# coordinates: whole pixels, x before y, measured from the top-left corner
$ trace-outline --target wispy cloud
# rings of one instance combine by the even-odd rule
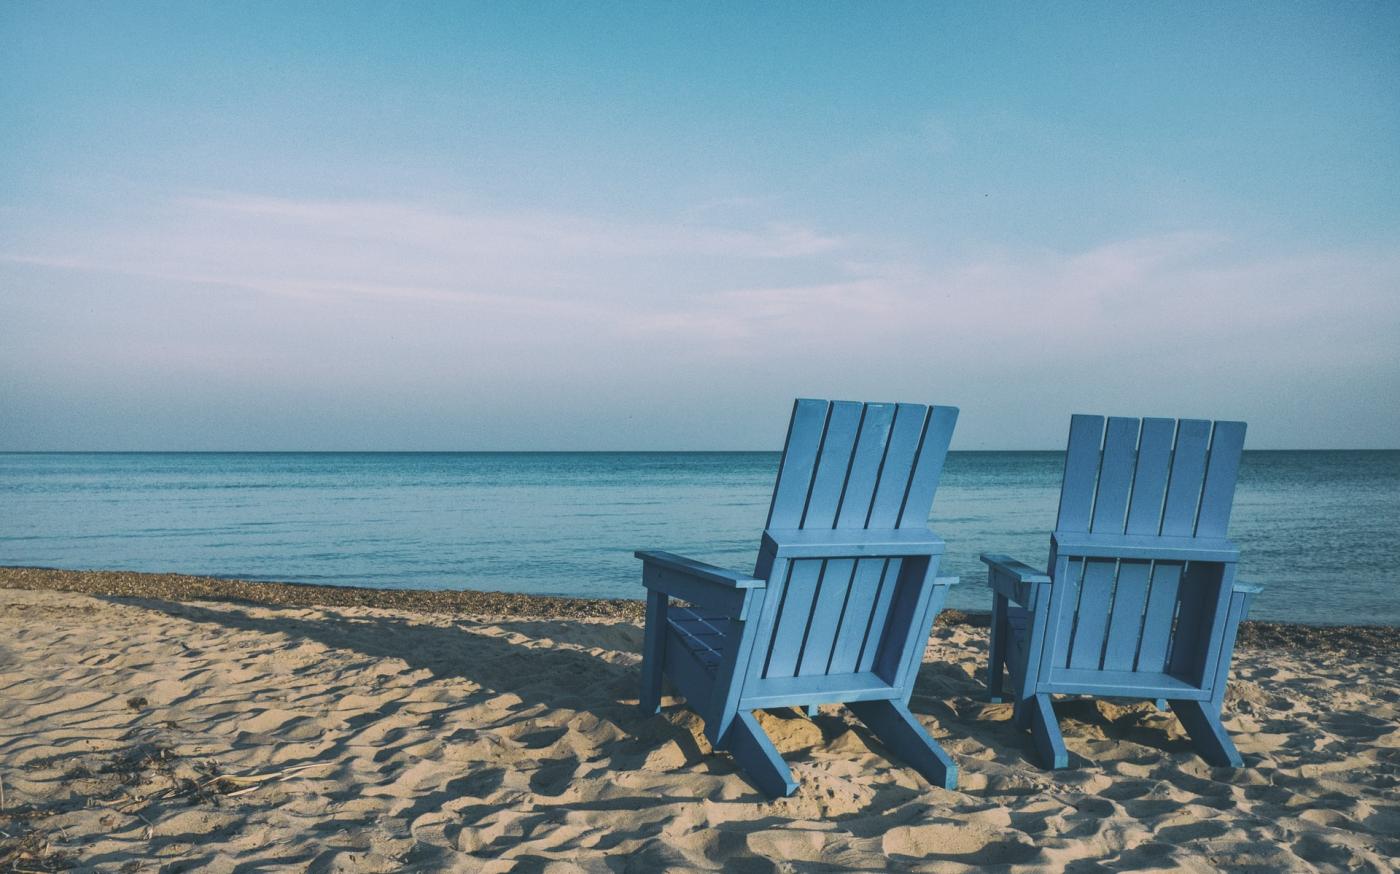
[[[45,237],[32,234],[27,249],[0,254],[7,261],[182,282],[235,287],[295,297],[406,299],[519,308],[528,298],[570,300],[585,297],[611,298],[681,262],[746,263],[752,272],[773,263],[815,258],[844,250],[845,240],[798,223],[773,221],[741,228],[693,222],[626,222],[555,213],[456,212],[397,202],[309,200],[221,193],[182,197],[109,226],[60,229]]]
[[[957,373],[982,406],[1016,408],[1062,373],[1092,398],[1094,384],[1111,384],[1132,396],[1212,389],[1225,374],[1257,386],[1305,381],[1329,367],[1342,385],[1399,382],[1400,249],[1393,247],[1278,251],[1205,230],[1143,235],[1067,251],[1030,247],[993,248],[935,259],[896,242],[846,235],[777,216],[750,222],[695,221],[643,222],[545,212],[504,214],[377,201],[304,200],[234,194],[199,194],[84,228],[27,233],[0,262],[91,274],[94,280],[68,283],[90,295],[139,294],[151,282],[180,292],[113,311],[126,328],[79,339],[97,367],[138,377],[142,368],[295,382],[299,373],[351,384],[422,385],[427,373],[467,380],[512,379],[514,386],[568,384],[662,392],[674,385],[717,397],[737,385],[770,385],[773,392],[861,391],[870,379],[881,395],[920,397],[937,374]],[[0,303],[20,301],[29,285],[13,281],[0,285]],[[137,281],[106,284],[103,275]]]

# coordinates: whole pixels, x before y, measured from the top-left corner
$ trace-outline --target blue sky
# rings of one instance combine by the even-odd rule
[[[534,4],[8,3],[0,10],[0,449],[512,449],[778,448],[794,395],[951,403],[963,408],[955,449],[1060,447],[1071,411],[1247,419],[1252,447],[1400,447],[1400,4]]]

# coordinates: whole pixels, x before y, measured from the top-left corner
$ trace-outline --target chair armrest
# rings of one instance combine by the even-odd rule
[[[1232,592],[1252,595],[1262,592],[1264,587],[1260,585],[1237,580],[1233,583]]]
[[[1047,583],[1051,581],[1049,576],[1044,571],[1038,571],[1019,561],[1004,555],[983,553],[980,557],[981,561],[989,566],[989,568],[1010,576],[1018,582],[1033,583]]]
[[[1051,584],[1051,578],[1046,574],[1005,555],[983,553],[980,558],[988,567],[988,586],[999,594],[1007,597],[1022,607],[1032,607],[1032,587]]]
[[[872,557],[888,558],[941,555],[944,550],[944,542],[928,528],[907,529],[768,529],[763,534],[764,545],[774,551],[776,557],[796,559],[807,558],[849,558]]]
[[[954,576],[942,576],[934,578],[933,585],[937,586],[952,587],[960,584],[960,577]]]
[[[1233,542],[1222,538],[1182,537],[1147,535],[1101,534],[1056,531],[1051,534],[1058,555],[1091,558],[1218,562],[1236,562],[1239,557],[1239,550]]]
[[[766,586],[766,581],[755,578],[750,575],[729,570],[664,551],[638,550],[633,555],[644,562],[644,566],[650,565],[659,567],[717,584],[740,589]]]
[[[696,606],[726,616],[741,620],[746,619],[755,600],[761,602],[761,595],[766,586],[766,581],[666,552],[656,551],[638,551],[633,554],[643,561],[643,584],[649,591],[688,602]],[[758,592],[759,598],[750,597]]]

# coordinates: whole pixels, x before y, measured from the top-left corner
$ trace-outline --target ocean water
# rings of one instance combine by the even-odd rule
[[[751,570],[779,457],[777,453],[44,453],[0,454],[0,565],[177,572],[261,580],[412,588],[463,588],[596,597],[641,597],[636,548],[664,548],[739,569]],[[1254,618],[1308,622],[1400,625],[1400,451],[1246,452],[1230,532],[1242,550],[1240,577],[1267,587],[1255,603]],[[1060,452],[957,452],[950,454],[930,522],[949,544],[942,571],[963,577],[949,606],[988,610],[991,603],[978,553],[997,550],[1042,567],[1055,514],[1062,461]]]

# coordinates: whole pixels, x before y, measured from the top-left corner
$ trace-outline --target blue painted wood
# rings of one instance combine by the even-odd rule
[[[875,530],[896,528],[908,492],[914,463],[917,459],[929,417],[929,407],[913,404],[898,404],[889,435],[878,483],[870,509],[867,527]]]
[[[829,402],[809,399],[800,399],[795,403],[767,521],[764,527],[800,528],[819,451],[825,432],[825,424],[829,408]]]
[[[1107,422],[1106,434],[1092,516],[1091,531],[1098,533],[1123,534],[1129,493],[1132,486],[1135,469],[1139,424],[1139,420],[1111,416]]]
[[[918,454],[906,491],[905,501],[900,511],[897,528],[923,528],[927,526],[932,503],[938,486],[958,414],[958,408],[935,405],[929,412]]]
[[[1215,538],[1088,534],[1055,532],[1051,537],[1057,554],[1087,558],[1128,558],[1154,560],[1230,562],[1238,559],[1239,551],[1231,541]]]
[[[841,498],[835,526],[844,529],[857,529],[866,527],[886,450],[896,407],[891,404],[867,404],[855,449],[852,454],[844,491]]]
[[[1161,672],[1166,670],[1166,662],[1177,606],[1179,586],[1184,565],[1179,562],[1155,562],[1150,584],[1148,599],[1135,667],[1136,671]]]
[[[1160,533],[1164,536],[1190,537],[1194,534],[1196,517],[1205,467],[1205,458],[1210,432],[1211,423],[1199,420],[1180,420]]]
[[[642,678],[639,705],[644,712],[653,714],[659,711],[663,677],[661,667],[664,657],[665,634],[669,599],[662,593],[648,590],[646,622],[644,632]]]
[[[1143,418],[1131,498],[1125,531],[1129,535],[1155,535],[1159,533],[1176,427],[1175,420],[1160,418]]]
[[[901,697],[906,703],[912,696],[914,685],[936,617],[942,610],[950,589],[960,581],[958,577],[938,577],[933,579],[932,586],[927,586],[918,613],[921,618],[915,620],[910,633],[912,638],[906,645],[906,653],[893,685],[902,690]]]
[[[1052,566],[1051,581],[1035,586],[1033,602],[1021,627],[1025,628],[1024,646],[1018,648],[1018,660],[1010,664],[1016,677],[1017,697],[1013,720],[1018,727],[1025,728],[1032,715],[1032,702],[1041,677],[1049,675],[1054,649],[1049,643],[1050,631],[1059,625],[1061,615],[1070,612],[1065,606],[1075,592],[1068,586],[1055,586],[1052,580],[1068,578],[1069,559],[1060,558]]]
[[[674,627],[668,623],[666,627],[665,657],[662,663],[664,672],[687,702],[698,709],[702,709],[713,681],[713,673],[686,644]]]
[[[989,661],[987,671],[988,700],[994,703],[1001,703],[1003,699],[1003,686],[1005,678],[1005,664],[1007,660],[1008,646],[1013,630],[1009,627],[1008,606],[1008,596],[1000,591],[994,590],[989,635]]]
[[[801,399],[795,403],[754,574],[739,574],[661,552],[642,551],[643,581],[649,591],[648,629],[643,662],[644,704],[662,675],[669,677],[705,722],[705,733],[718,749],[728,749],[765,792],[784,795],[795,786],[751,711],[771,707],[813,707],[823,703],[902,702],[908,699],[932,623],[953,580],[935,577],[944,543],[925,527],[957,414],[953,408],[906,404],[867,404]],[[931,762],[928,745],[913,744],[910,753]],[[666,602],[670,597],[690,603],[690,608]]]
[[[1212,701],[1218,705],[1222,703],[1225,696],[1228,672],[1239,625],[1248,612],[1252,596],[1258,592],[1260,588],[1235,582],[1231,592],[1231,597],[1225,632],[1221,640],[1220,648],[1216,655],[1212,685]]]
[[[1143,698],[1172,697],[1208,699],[1211,694],[1197,685],[1169,674],[1138,671],[1110,671],[1094,668],[1085,669],[1057,668],[1039,682],[1039,691],[1061,694],[1075,694]]]
[[[733,723],[723,743],[723,748],[728,750],[761,791],[772,797],[784,797],[793,794],[797,790],[797,785],[784,761],[753,715],[746,711],[741,711]]]
[[[767,661],[763,677],[788,677],[795,676],[802,645],[810,624],[813,603],[825,563],[817,558],[794,561],[780,604],[774,632],[768,643]]]
[[[1054,770],[1065,768],[1068,764],[1068,754],[1053,709],[1052,701],[1049,694],[1036,694],[1031,699],[1031,723],[1033,739],[1040,758],[1046,768]]]
[[[1190,678],[1193,682],[1207,688],[1214,675],[1214,663],[1227,616],[1234,565],[1192,562],[1186,566],[1179,595],[1178,618],[1168,658],[1168,671],[1177,676]]]
[[[829,529],[833,527],[847,480],[852,454],[865,412],[865,405],[853,402],[834,402],[832,406],[825,433],[821,442],[819,459],[813,479],[799,528]]]
[[[635,552],[634,556],[644,562],[645,566],[694,578],[702,582],[716,584],[737,589],[745,589],[765,586],[765,579],[721,568],[663,551],[644,550]]]
[[[853,702],[849,707],[870,729],[890,751],[912,767],[934,786],[950,790],[957,787],[957,766],[945,750],[930,737],[902,701],[883,701]]]
[[[855,563],[847,600],[838,632],[833,643],[829,672],[836,674],[853,672],[857,670],[860,655],[872,618],[886,563],[884,559],[858,559]]]
[[[835,639],[851,589],[851,581],[855,563],[853,559],[833,559],[826,562],[801,651],[797,672],[799,676],[827,673],[831,660]]]
[[[1047,627],[1050,634],[1046,648],[1049,658],[1043,668],[1068,666],[1075,628],[1078,618],[1078,608],[1081,598],[1081,587],[1087,568],[1086,560],[1061,556],[1058,560],[1065,562],[1064,573],[1056,576],[1053,588],[1054,612]]]
[[[1070,632],[1071,642],[1067,664],[1073,668],[1087,667],[1100,668],[1107,630],[1111,596],[1118,563],[1110,559],[1092,559],[1086,561],[1075,619]]]
[[[748,620],[731,619],[730,631],[709,699],[696,711],[710,714],[705,721],[705,732],[712,745],[718,745],[729,729],[738,712],[738,704],[748,672],[760,639],[772,624],[765,624],[774,613],[767,606],[768,590],[754,589],[750,595],[752,617]],[[786,580],[791,563],[785,559],[774,559],[770,567],[771,579],[782,582]]]
[[[643,571],[643,584],[647,589],[698,605],[712,611],[740,618],[746,618],[752,587],[737,588],[699,576],[693,576],[671,568],[658,566],[644,560]]]
[[[1244,422],[1216,422],[1213,434],[1195,534],[1199,537],[1226,537],[1246,429]]]
[[[1210,572],[1217,568],[1188,562],[1184,567],[1178,589],[1176,611],[1177,617],[1170,636],[1165,671],[1177,676],[1200,678],[1201,641],[1205,633],[1202,622],[1209,621],[1207,601],[1214,602],[1213,595],[1219,579],[1210,579]]]
[[[748,683],[740,702],[741,709],[764,709],[803,706],[810,704],[841,703],[864,700],[880,700],[898,698],[900,693],[886,678],[871,672],[859,672],[851,674],[798,677],[765,678]]]
[[[1042,676],[1047,676],[1056,660],[1056,649],[1052,640],[1052,631],[1061,625],[1063,614],[1071,616],[1077,596],[1077,578],[1070,573],[1070,559],[1058,556],[1050,566],[1050,583],[1036,586],[1032,591],[1033,602],[1025,607],[1025,621],[1019,624],[1026,629],[1023,645],[1019,649],[1019,661],[1010,664],[1016,678],[1017,696],[1015,700],[1014,723],[1021,728],[1028,726],[1031,713],[1028,705]],[[1054,580],[1072,580],[1072,584],[1054,585]],[[1061,664],[1067,656],[1067,652],[1060,652]],[[1015,611],[1009,611],[1011,617],[1015,617]]]
[[[1034,585],[1051,582],[1049,576],[1005,555],[983,553],[980,560],[988,565],[989,573],[988,585],[996,592],[1023,607],[1030,607]]]
[[[886,560],[884,564],[881,580],[858,658],[857,667],[861,672],[873,670],[880,645],[885,636],[888,623],[889,614],[902,568],[902,560]]]
[[[1225,536],[1246,432],[1243,422],[1112,418],[1078,415],[1072,417],[1058,517],[1051,539],[1050,574],[1042,584],[1034,571],[1001,555],[983,555],[995,601],[987,680],[991,696],[1003,696],[1007,677],[1016,687],[1015,725],[1031,728],[1038,751],[1050,767],[1063,767],[1067,760],[1049,696],[1062,693],[1137,698],[1171,702],[1204,757],[1214,764],[1240,764],[1219,718],[1236,633],[1253,593],[1233,583],[1239,551]]]
[[[688,607],[675,606],[668,620],[682,642],[711,673],[715,673],[721,663],[730,621],[728,617],[707,615]]]
[[[904,673],[906,664],[912,659],[920,659],[928,636],[928,629],[923,629],[921,637],[919,630],[927,606],[937,587],[934,583],[938,559],[931,557],[921,559],[911,558],[903,560],[896,581],[883,636],[876,653],[873,670],[892,684],[901,688],[912,687]],[[917,639],[917,651],[914,643]]]
[[[1219,708],[1210,703],[1197,700],[1168,699],[1170,706],[1185,727],[1197,752],[1209,763],[1215,766],[1237,768],[1243,767],[1243,761],[1221,721]]]
[[[1123,560],[1119,565],[1102,664],[1103,669],[1109,671],[1132,671],[1135,665],[1141,634],[1152,563],[1147,561]]]
[[[916,634],[916,624],[922,617],[926,599],[931,593],[933,586],[923,584],[929,573],[928,560],[905,559],[901,564],[883,633],[876,652],[873,670],[894,686],[900,678],[900,671],[909,654],[910,637]],[[922,653],[922,642],[927,640],[927,632],[919,645]]]
[[[1007,675],[1013,678],[1013,684],[1019,685],[1024,672],[1029,628],[1029,615],[1025,609],[1008,605],[1003,626],[1006,633],[1004,640],[1005,660],[1003,664]]]
[[[791,559],[877,556],[881,557],[918,556],[944,553],[944,542],[928,528],[918,529],[838,529],[766,530],[763,535],[764,547],[771,550],[774,555]]]
[[[1055,531],[1088,532],[1100,458],[1100,450],[1105,421],[1103,417],[1077,414],[1072,417],[1057,521]]]

